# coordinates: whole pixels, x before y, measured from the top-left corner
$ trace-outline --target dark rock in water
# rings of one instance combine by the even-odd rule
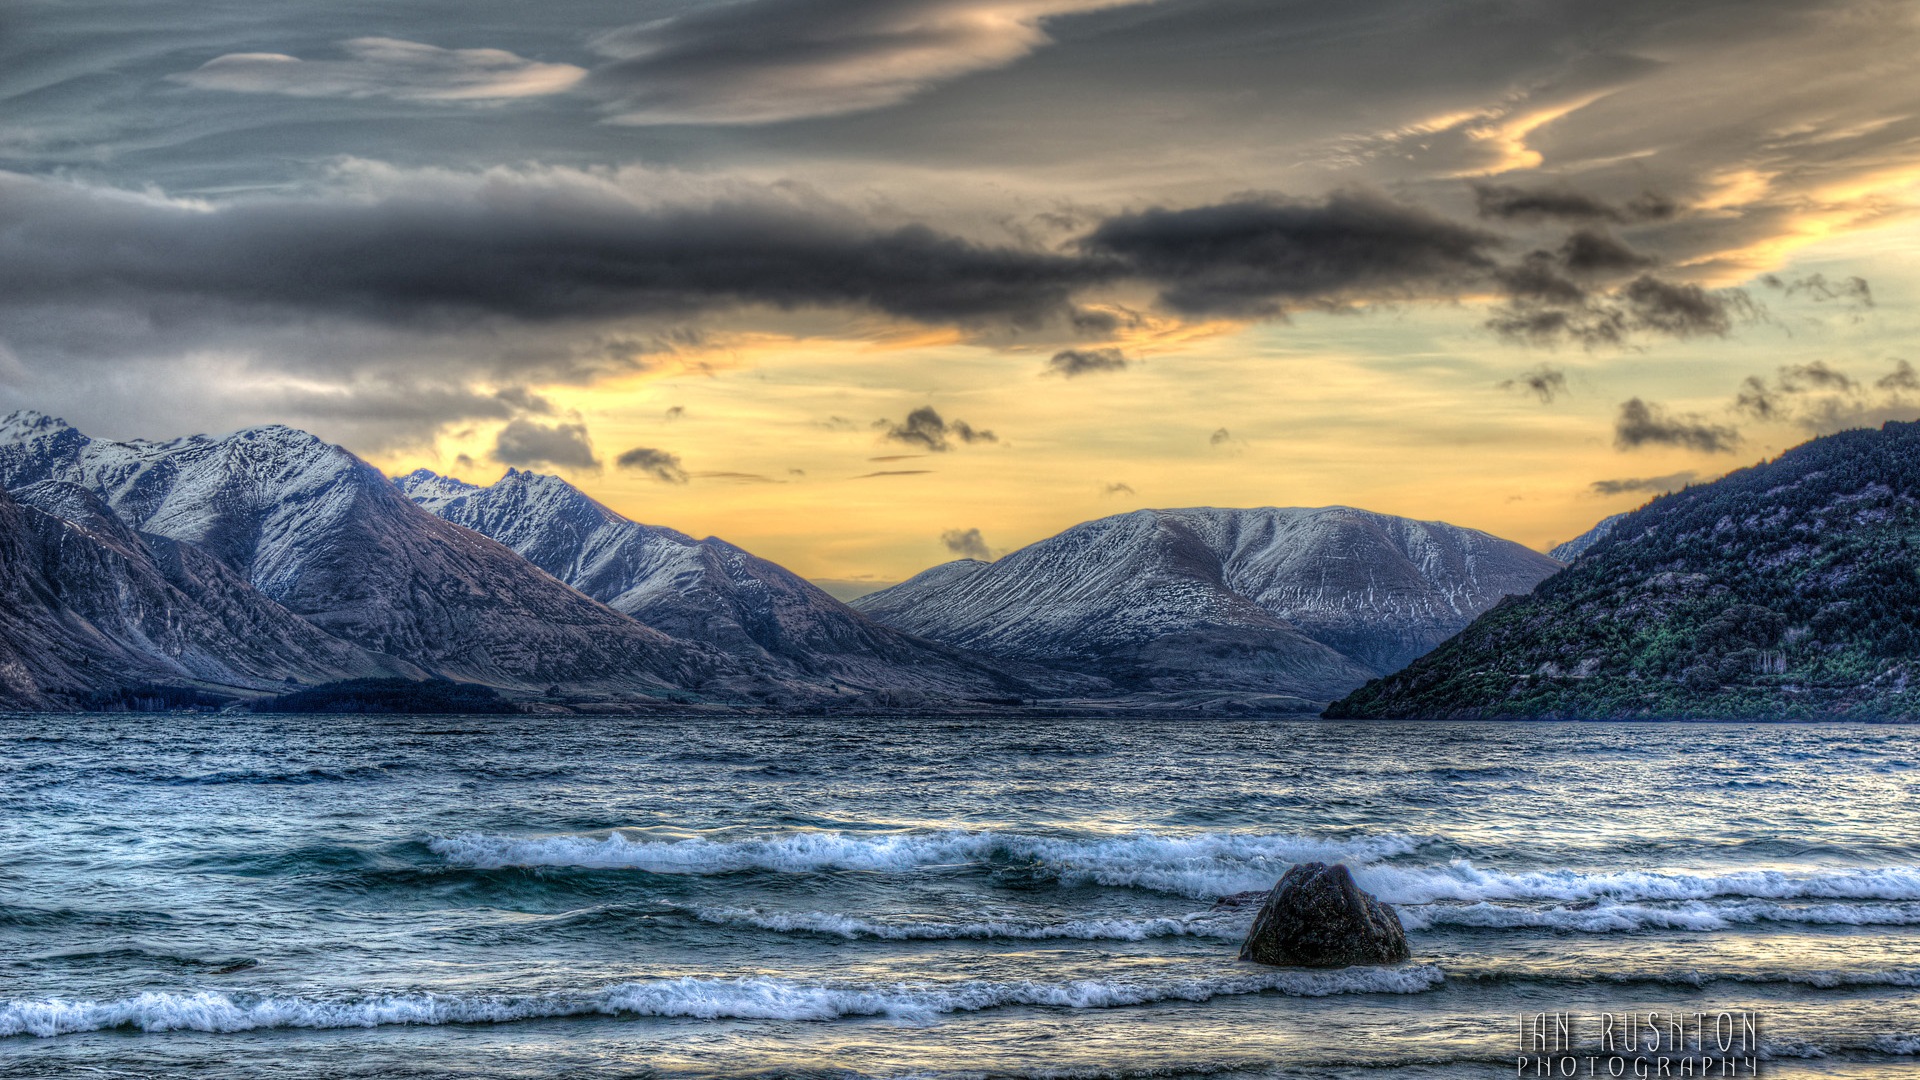
[[[1291,867],[1268,895],[1255,920],[1238,958],[1274,966],[1341,967],[1360,964],[1384,964],[1408,959],[1410,954],[1402,925],[1391,907],[1358,887],[1345,865],[1308,862]]]

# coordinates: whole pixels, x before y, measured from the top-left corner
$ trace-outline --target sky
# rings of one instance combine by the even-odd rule
[[[35,407],[100,436],[162,438],[279,422],[310,430],[397,474],[422,466],[485,484],[511,466],[559,474],[633,519],[727,539],[851,595],[955,557],[994,558],[1087,519],[1149,507],[1347,505],[1478,528],[1543,549],[1662,492],[1754,463],[1822,432],[1920,416],[1920,266],[1920,4],[1882,1],[1402,0],[578,0],[541,6],[488,0],[15,0],[0,8],[0,410]]]

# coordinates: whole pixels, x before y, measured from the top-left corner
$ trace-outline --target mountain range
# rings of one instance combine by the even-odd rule
[[[698,540],[669,528],[636,523],[607,508],[558,477],[510,469],[502,479],[484,488],[421,469],[397,481],[400,490],[437,517],[499,541],[550,575],[619,612],[678,638],[706,643],[738,659],[771,686],[781,680],[823,681],[833,688],[905,687],[963,697],[1033,696],[1037,682],[1061,693],[1095,684],[1065,680],[1042,669],[1022,669],[1025,680],[979,657],[906,634],[875,622],[786,569],[715,537]]]
[[[849,607],[782,567],[725,542],[628,520],[558,478],[514,469],[487,487],[423,471],[393,481],[345,450],[284,426],[162,441],[94,439],[62,421],[30,411],[0,418],[0,591],[0,707],[81,708],[141,686],[181,687],[241,698],[351,678],[445,678],[483,684],[545,707],[640,707],[662,703],[773,707],[834,703],[886,706],[1033,701],[1180,701],[1242,694],[1310,709],[1422,653],[1509,592],[1525,592],[1559,564],[1484,533],[1347,509],[1142,511],[1084,524],[992,563],[949,563]]]
[[[1639,510],[1613,520],[1569,568],[1529,594],[1499,603],[1459,635],[1399,672],[1367,684],[1329,709],[1339,717],[1579,718],[1812,718],[1911,719],[1920,713],[1920,424],[1891,422],[1878,430],[1853,430],[1818,438],[1759,465],[1655,499]]]

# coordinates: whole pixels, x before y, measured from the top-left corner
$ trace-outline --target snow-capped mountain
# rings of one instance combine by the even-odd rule
[[[0,707],[60,705],[150,682],[248,690],[283,689],[286,682],[321,682],[347,677],[394,675],[419,677],[419,670],[396,658],[370,652],[328,635],[264,596],[224,565],[188,543],[134,533],[89,491],[63,481],[44,481],[0,496],[0,571],[7,599],[0,617]]]
[[[1405,665],[1459,630],[1505,595],[1523,593],[1561,568],[1559,563],[1528,548],[1470,529],[1334,506],[1320,509],[1214,509],[1144,510],[1088,522],[990,563],[967,560],[937,566],[899,585],[855,600],[852,606],[897,629],[992,655],[1069,666],[1145,688],[1217,687],[1280,692],[1324,700]]]
[[[503,543],[549,574],[619,611],[678,638],[709,644],[750,662],[752,669],[784,679],[844,690],[910,689],[973,697],[1032,694],[1035,688],[995,664],[878,624],[784,568],[714,537],[698,540],[672,529],[636,523],[594,500],[559,477],[512,469],[493,485],[481,487],[422,469],[396,482],[418,504],[442,518]]]
[[[1570,564],[1594,545],[1611,534],[1614,530],[1632,512],[1625,512],[1604,518],[1592,528],[1578,537],[1558,545],[1550,550],[1549,555],[1560,562]]]
[[[582,685],[643,692],[667,686],[700,686],[733,670],[725,656],[651,630],[554,580],[502,545],[448,523],[417,507],[379,472],[342,449],[283,426],[253,428],[222,437],[197,436],[163,442],[98,440],[43,414],[22,411],[0,420],[0,485],[10,489],[57,480],[90,492],[131,529],[191,545],[208,554],[285,608],[333,637],[410,662],[432,673],[508,686]]]

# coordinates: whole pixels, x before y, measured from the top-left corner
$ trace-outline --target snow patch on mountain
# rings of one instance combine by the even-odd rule
[[[902,630],[993,655],[1074,666],[1161,689],[1192,685],[1230,686],[1322,697],[1350,689],[1376,674],[1398,669],[1451,635],[1505,595],[1525,592],[1561,567],[1552,558],[1475,530],[1340,507],[1314,509],[1214,509],[1144,510],[1088,522],[990,564],[966,559],[936,567],[898,586],[857,599],[852,606]]]

